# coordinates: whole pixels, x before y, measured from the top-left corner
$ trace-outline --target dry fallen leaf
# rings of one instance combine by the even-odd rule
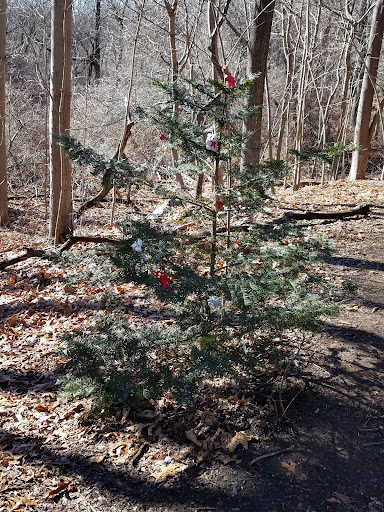
[[[245,448],[243,449],[248,449],[248,438],[247,434],[243,431],[238,431],[232,438],[227,445],[227,450],[228,448],[229,453],[233,453],[239,444],[240,444]]]
[[[27,497],[18,497],[16,498],[12,498],[12,501],[16,503],[15,504],[10,510],[9,508],[9,512],[12,512],[18,510],[25,505],[30,506],[37,506],[38,504],[36,501],[31,499]]]
[[[167,478],[172,477],[179,473],[183,471],[187,468],[187,465],[181,463],[176,461],[173,461],[169,464],[163,464],[160,469],[160,470],[153,473],[152,475],[156,480],[158,482],[164,482]]]
[[[194,443],[196,446],[201,447],[202,445],[202,443],[198,440],[196,435],[193,429],[191,429],[185,432],[187,439]]]
[[[281,463],[282,467],[286,468],[290,473],[294,474],[296,469],[296,463],[294,461],[291,461],[287,462],[283,462]]]
[[[351,499],[350,497],[340,493],[335,492],[334,495],[334,497],[332,497],[326,500],[326,501],[334,503],[345,504],[343,505],[350,506],[351,504]]]
[[[232,462],[238,464],[242,461],[233,458],[228,455],[222,453],[218,453],[214,458],[219,461],[226,465]]]
[[[54,496],[58,494],[67,488],[70,484],[69,480],[68,482],[59,482],[56,488],[50,491],[49,492],[45,497],[46,500],[50,498],[52,496]]]
[[[107,452],[102,453],[104,454],[96,455],[94,456],[90,459],[92,463],[101,463],[105,458],[108,454]]]

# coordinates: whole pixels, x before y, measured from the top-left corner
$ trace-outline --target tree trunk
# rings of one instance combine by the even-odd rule
[[[170,49],[171,55],[172,77],[172,81],[174,84],[177,80],[179,73],[179,63],[177,58],[176,35],[176,9],[177,11],[178,0],[173,0],[173,4],[171,5],[168,0],[165,0],[165,6],[168,14],[169,20],[169,31]],[[178,161],[179,157],[177,149],[172,149],[172,153],[173,167],[176,168],[178,167]],[[179,104],[176,102],[174,102],[173,107],[173,111],[175,120],[179,119]],[[183,189],[185,187],[183,179],[181,173],[176,173],[176,180]]]
[[[364,151],[355,151],[352,155],[352,161],[349,179],[353,181],[359,179],[365,179],[366,170],[371,148],[372,131],[370,129],[371,114],[380,55],[384,30],[384,0],[377,0],[373,14],[367,55],[365,63],[365,68],[358,108],[354,138],[354,143],[362,145],[365,149]]]
[[[7,161],[6,152],[5,129],[5,74],[6,52],[6,0],[0,0],[0,225],[4,225],[8,223],[8,211],[7,188]]]
[[[265,79],[267,71],[267,61],[269,49],[271,30],[275,4],[275,0],[256,0],[253,17],[254,21],[250,31],[251,35],[248,45],[248,51],[247,74],[257,73],[260,75],[254,81],[251,87],[248,103],[248,108],[261,107],[263,104]],[[261,132],[262,118],[261,109],[258,115],[248,117],[244,123],[244,131],[252,132],[247,142],[247,152],[243,160],[243,164],[257,164],[260,160]]]
[[[49,236],[56,244],[61,242],[73,231],[72,209],[71,164],[64,151],[59,145],[55,137],[57,135],[70,135],[71,72],[72,11],[72,0],[53,0],[52,7],[52,41],[51,46],[50,117],[49,121],[50,133],[50,205]]]
[[[92,53],[90,57],[88,78],[91,79],[93,70],[94,70],[96,80],[99,80],[101,75],[101,59],[100,36],[101,8],[101,0],[96,0],[95,9],[95,32],[94,39],[92,42],[93,49]]]
[[[282,112],[276,152],[276,159],[280,160],[286,128],[288,131],[289,116],[290,104],[292,96],[292,82],[294,61],[294,57],[291,42],[290,30],[292,15],[288,13],[286,8],[283,6],[282,33],[284,53],[286,61],[286,81],[282,107]],[[284,24],[284,19],[288,20],[286,24]]]

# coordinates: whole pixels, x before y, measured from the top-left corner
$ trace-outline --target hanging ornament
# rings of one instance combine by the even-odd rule
[[[164,141],[165,139],[165,135],[163,134],[160,135],[160,140]]]
[[[132,247],[134,251],[138,252],[142,252],[143,241],[139,238],[130,246]]]
[[[169,282],[171,282],[173,281],[173,277],[167,276],[163,270],[155,270],[154,272],[153,270],[153,275],[160,283],[162,287],[162,289],[168,289],[169,287]]]
[[[228,88],[233,88],[236,86],[235,79],[231,74],[229,70],[228,65],[225,65],[222,69],[222,70],[224,74],[224,79],[225,87]]]
[[[222,307],[222,298],[218,296],[216,296],[212,295],[214,296],[209,296],[209,298],[207,300],[208,305],[211,309],[211,311],[214,311]]]
[[[216,202],[216,207],[218,211],[220,211],[224,209],[224,202],[219,199]]]
[[[217,152],[218,150],[218,141],[217,137],[215,133],[208,133],[206,141],[206,149],[210,151]]]

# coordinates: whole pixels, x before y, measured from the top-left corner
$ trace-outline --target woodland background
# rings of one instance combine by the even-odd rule
[[[339,0],[251,1],[243,0],[155,1],[77,0],[65,6],[73,10],[71,69],[70,133],[76,139],[111,158],[123,137],[128,112],[134,112],[135,107],[156,103],[157,99],[151,80],[174,81],[179,76],[199,79],[220,78],[221,66],[226,62],[235,76],[246,75],[249,53],[258,52],[260,59],[267,58],[267,72],[258,79],[264,94],[260,135],[261,159],[283,159],[295,166],[290,149],[302,150],[305,146],[323,146],[336,142],[353,143],[364,76],[368,68],[366,57],[370,40],[371,23],[379,23],[383,8],[382,2]],[[5,147],[9,197],[25,193],[49,196],[49,97],[49,83],[54,65],[51,61],[51,12],[56,2],[40,0],[2,0],[2,13],[7,8],[6,42]],[[380,63],[377,76],[368,78],[372,89],[371,106],[362,123],[369,131],[369,159],[359,176],[382,177],[383,122],[381,117],[383,72]],[[132,162],[144,162],[157,171],[172,164],[172,155],[162,147],[159,137],[147,123],[137,123],[126,153]],[[343,176],[349,172],[350,158],[345,157],[331,166],[323,165],[304,167],[304,177],[324,181]],[[75,167],[71,177],[74,197],[83,201],[99,187],[87,172]],[[4,210],[6,195],[5,169],[2,163],[1,197]],[[270,38],[263,17],[266,13],[274,18]],[[257,37],[258,45],[251,47],[251,37]],[[268,45],[261,56],[260,44]],[[3,223],[7,214],[2,211]]]
[[[175,512],[214,510],[218,512],[343,511],[384,512],[382,477],[384,419],[383,314],[383,124],[381,116],[384,79],[380,56],[384,19],[384,0],[75,0],[0,0],[0,201],[1,230],[0,333],[0,512],[21,510]],[[62,194],[61,185],[65,180],[70,214],[101,190],[100,177],[92,175],[92,168],[70,163],[62,151],[57,164],[53,162],[52,147],[58,148],[51,123],[62,122],[63,78],[59,80],[57,105],[51,92],[54,73],[64,69],[65,55],[70,78],[65,132],[109,159],[126,157],[133,165],[145,163],[155,180],[178,191],[174,174],[175,154],[160,138],[162,132],[137,115],[137,107],[154,106],[164,98],[151,81],[173,82],[182,78],[220,79],[224,62],[237,79],[250,72],[260,72],[256,85],[261,124],[259,160],[285,159],[290,173],[274,187],[274,202],[266,202],[254,219],[262,226],[281,221],[290,210],[313,213],[332,212],[331,218],[298,220],[300,243],[310,238],[330,239],[337,252],[311,265],[311,273],[340,290],[353,291],[343,302],[338,318],[323,318],[316,333],[292,331],[272,340],[279,348],[279,360],[243,387],[227,379],[204,382],[194,402],[178,404],[169,393],[139,404],[127,401],[95,417],[94,395],[63,397],[59,379],[68,373],[68,359],[62,353],[64,336],[73,333],[90,337],[96,318],[124,315],[136,331],[146,325],[165,331],[172,322],[167,301],[148,300],[148,287],[132,281],[112,283],[112,288],[82,277],[89,265],[96,274],[105,251],[100,244],[79,243],[68,252],[82,259],[52,260],[51,215]],[[111,220],[111,202],[104,202],[77,219],[75,233],[87,239],[118,241],[122,233]],[[115,218],[149,219],[160,198],[149,190],[138,190],[128,203],[129,190],[120,189]],[[190,216],[191,206],[178,202],[156,224],[186,237],[197,227],[205,231],[208,227]],[[71,13],[72,35],[59,59],[51,59],[55,31],[63,46],[69,31],[64,29],[64,10]],[[260,240],[236,248],[233,258],[244,255],[251,261]],[[369,156],[355,177],[351,172],[353,154]],[[212,218],[222,215],[207,178],[204,191],[212,196]],[[197,180],[182,174],[193,201]],[[344,151],[341,144],[361,143],[367,151]],[[141,260],[128,239],[128,262]],[[268,263],[256,259],[255,276],[268,269]],[[348,219],[334,214],[353,208]],[[60,10],[62,17],[55,30],[54,17]],[[291,149],[308,156],[297,160]],[[324,146],[323,159],[313,158]],[[188,263],[187,250],[178,255]],[[355,205],[366,205],[357,216]],[[143,236],[145,253],[151,249]],[[273,23],[266,29],[265,15]],[[59,182],[58,195],[51,194]],[[171,350],[164,358],[172,362]]]

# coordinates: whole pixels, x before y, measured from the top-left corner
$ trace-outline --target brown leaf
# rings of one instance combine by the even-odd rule
[[[185,432],[185,433],[188,440],[189,440],[196,445],[196,446],[201,447],[202,443],[198,440],[196,435],[193,429],[191,429]]]
[[[283,462],[281,463],[282,467],[286,468],[290,473],[294,474],[296,469],[296,463],[294,461],[291,461],[287,462]]]
[[[233,453],[239,444],[241,444],[247,451],[248,447],[248,438],[247,434],[243,431],[238,431],[232,438],[227,445],[227,450],[228,448],[229,453]]]
[[[158,482],[164,482],[167,478],[172,477],[179,473],[183,471],[187,468],[187,466],[176,461],[173,461],[169,464],[163,464],[160,469],[160,470],[152,474],[152,475],[156,480]]]
[[[351,499],[349,496],[339,493],[335,492],[334,494],[336,498],[340,500],[340,502],[347,506],[351,505]]]
[[[94,456],[90,459],[92,463],[99,463],[103,462],[103,461],[108,454],[107,452],[102,453],[104,454],[96,455]]]
[[[33,506],[37,506],[38,504],[36,501],[31,499],[27,497],[20,497],[22,498],[17,498],[17,502],[15,504],[9,511],[10,512],[18,510],[24,505]]]
[[[90,407],[86,404],[82,402],[81,402],[77,404],[69,410],[63,415],[62,419],[67,419],[74,415],[75,414],[85,409],[86,411],[90,410]]]
[[[240,460],[236,459],[233,458],[228,455],[222,453],[218,453],[215,457],[215,459],[220,461],[221,462],[225,465],[226,465],[232,462],[239,464],[240,462]]]
[[[340,493],[335,492],[334,495],[334,497],[332,497],[326,500],[326,501],[334,503],[345,504],[343,505],[350,506],[351,504],[351,499],[350,497]]]
[[[49,492],[45,499],[49,499],[52,496],[54,496],[58,494],[67,488],[70,484],[70,482],[59,482],[57,488],[50,491]]]

